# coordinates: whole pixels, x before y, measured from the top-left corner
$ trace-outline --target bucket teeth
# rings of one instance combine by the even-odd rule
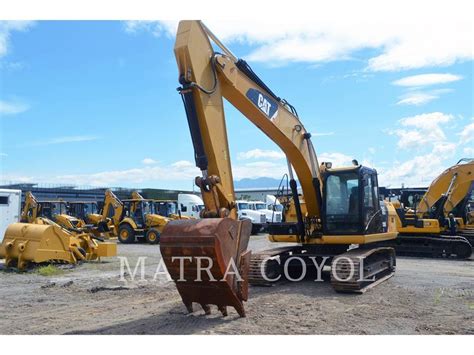
[[[209,305],[205,304],[201,304],[201,306],[203,309],[206,315],[210,315],[211,313],[211,309]]]
[[[218,306],[218,310],[222,313],[223,317],[226,317],[228,315],[227,311],[227,307],[225,306]]]

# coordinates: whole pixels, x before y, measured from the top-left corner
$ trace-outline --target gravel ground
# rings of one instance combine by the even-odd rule
[[[194,314],[187,314],[173,283],[160,276],[156,281],[152,280],[160,260],[159,246],[142,244],[129,245],[119,245],[119,255],[127,256],[132,269],[141,255],[147,257],[145,265],[146,281],[131,282],[120,281],[120,261],[115,258],[98,263],[89,263],[65,269],[61,275],[46,277],[35,272],[19,273],[0,270],[0,334],[209,334],[474,334],[474,259],[465,261],[398,258],[396,273],[394,277],[361,295],[336,294],[328,283],[305,281],[298,283],[284,282],[272,287],[251,287],[249,301],[245,304],[247,318],[239,318],[235,310],[229,308],[229,316],[223,319],[214,307],[212,316],[205,316],[197,306]],[[258,250],[270,246],[264,235],[252,236],[250,244],[251,250]]]

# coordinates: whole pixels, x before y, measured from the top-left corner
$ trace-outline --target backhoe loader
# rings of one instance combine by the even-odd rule
[[[160,242],[160,236],[165,226],[170,220],[169,218],[156,214],[154,201],[145,199],[136,191],[132,193],[132,199],[122,200],[124,206],[125,212],[124,216],[117,227],[118,231],[118,240],[122,243],[133,243],[138,239],[145,239],[148,244],[156,244]]]
[[[398,255],[428,256],[435,257],[448,257],[452,256],[462,259],[469,258],[472,253],[471,244],[474,240],[469,234],[469,230],[462,216],[456,217],[453,212],[457,209],[463,210],[462,203],[471,193],[474,180],[474,160],[462,159],[457,163],[443,172],[432,182],[427,190],[420,199],[415,193],[411,208],[401,205],[396,207],[397,215],[397,229],[399,233],[397,239],[382,243],[395,248]]]
[[[160,247],[163,259],[188,311],[193,312],[193,303],[199,303],[208,315],[212,304],[217,305],[219,311],[226,317],[228,306],[234,307],[240,316],[245,317],[243,302],[248,298],[248,283],[260,284],[274,281],[286,274],[283,265],[287,265],[297,257],[304,262],[298,268],[315,272],[314,261],[331,261],[331,284],[336,291],[361,293],[393,275],[396,262],[394,248],[373,246],[373,243],[396,238],[396,212],[390,203],[381,201],[378,192],[377,174],[375,170],[358,164],[344,168],[333,168],[330,162],[319,164],[309,133],[300,120],[294,107],[287,101],[278,97],[253,71],[244,60],[236,58],[201,21],[180,21],[174,49],[179,72],[180,94],[183,101],[194,150],[196,165],[202,172],[195,182],[201,191],[205,207],[200,213],[202,220],[170,221],[162,232]],[[269,240],[286,246],[252,253],[247,249],[251,230],[251,221],[238,219],[223,104],[224,98],[282,149],[287,159],[295,218],[287,217],[284,222],[269,224]],[[294,170],[304,193],[300,198]],[[214,51],[214,46],[221,52]]]
[[[69,203],[71,213],[76,217],[84,220],[89,224],[95,227],[95,230],[103,237],[107,239],[117,238],[118,230],[118,226],[123,217],[124,211],[123,204],[109,188],[105,193],[102,210],[98,212],[97,203],[95,202],[73,202]]]
[[[82,220],[68,214],[68,207],[66,202],[62,200],[48,201],[38,201],[31,192],[26,192],[24,206],[22,210],[20,221],[26,223],[33,223],[37,217],[44,217],[58,224],[62,227],[69,230],[82,231],[86,228],[86,223]]]
[[[153,200],[154,208],[155,212],[160,215],[171,219],[172,220],[181,220],[179,219],[185,220],[194,219],[193,217],[187,216],[183,216],[178,209],[177,201],[173,200]]]

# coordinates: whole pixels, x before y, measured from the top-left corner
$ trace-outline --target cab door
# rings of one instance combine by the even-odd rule
[[[362,174],[362,199],[361,204],[362,218],[362,222],[364,226],[364,234],[383,233],[383,220],[386,215],[385,211],[382,210],[381,203],[379,196],[377,176],[376,171],[364,171]]]

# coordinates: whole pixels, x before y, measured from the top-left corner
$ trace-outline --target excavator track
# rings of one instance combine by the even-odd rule
[[[293,247],[283,247],[270,249],[252,253],[251,261],[250,261],[248,277],[250,285],[259,286],[271,286],[276,283],[268,280],[274,279],[281,274],[281,266],[277,261],[278,258],[291,255],[292,252],[300,251],[300,247],[291,246]]]
[[[467,239],[467,240],[471,245],[474,249],[474,229],[470,229],[469,228],[465,229],[458,231],[458,235]]]
[[[470,257],[472,253],[472,245],[464,236],[453,236],[443,235],[439,236],[435,235],[418,235],[416,236],[400,235],[394,240],[384,242],[383,245],[394,248],[399,256],[423,257],[442,258],[448,258],[453,257],[459,259],[466,259]]]
[[[386,280],[394,275],[396,263],[395,249],[388,247],[370,248],[372,249],[359,248],[353,249],[334,258],[331,267],[331,284],[336,292],[353,293],[362,293]]]
[[[282,275],[284,260],[293,256],[297,256],[303,258],[308,266],[312,265],[311,257],[321,258],[326,256],[332,259],[331,286],[338,292],[361,293],[394,275],[396,261],[394,248],[380,247],[370,249],[362,248],[358,248],[345,252],[341,253],[341,249],[335,248],[317,252],[308,250],[301,246],[292,246],[265,250],[252,254],[249,270],[249,283],[253,286],[272,286],[284,277],[277,278]],[[353,271],[351,275],[347,273],[350,269],[351,262],[353,266]],[[361,279],[361,269],[363,274]],[[278,279],[278,281],[270,281]],[[339,259],[337,263],[334,262]]]

